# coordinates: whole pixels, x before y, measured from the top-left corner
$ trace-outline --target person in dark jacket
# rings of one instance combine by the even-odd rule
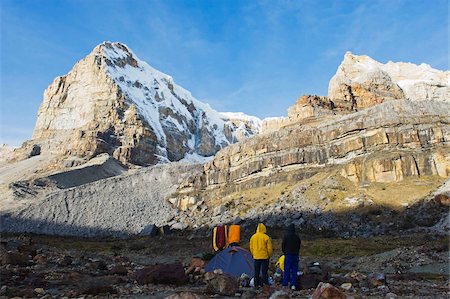
[[[301,243],[300,237],[296,236],[294,223],[287,227],[287,232],[284,236],[282,242],[282,250],[285,256],[284,268],[284,272],[282,285],[287,287],[290,281],[291,288],[295,290],[298,288],[297,283],[297,275],[299,259],[299,254]]]

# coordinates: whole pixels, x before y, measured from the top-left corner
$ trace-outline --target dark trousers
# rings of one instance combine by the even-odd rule
[[[268,285],[268,273],[269,259],[255,259],[254,262],[255,277],[254,278],[254,286],[257,287],[261,286],[264,284]],[[260,275],[262,276],[262,280],[261,281]]]
[[[287,254],[286,256],[285,254],[284,269],[282,285],[284,286],[288,286],[289,281],[290,285],[295,287],[298,288],[297,283],[297,275],[298,269],[299,257],[300,256],[296,255]]]

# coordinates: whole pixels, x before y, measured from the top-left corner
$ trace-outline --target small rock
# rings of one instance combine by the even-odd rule
[[[165,299],[198,299],[202,298],[198,295],[194,293],[190,292],[183,292],[175,294],[165,297]]]
[[[68,256],[65,256],[59,260],[58,263],[61,266],[67,266],[71,265],[73,261],[72,257]]]
[[[34,262],[38,264],[47,264],[47,257],[45,255],[41,254],[37,254],[33,259]]]
[[[176,222],[178,223],[174,223],[171,227],[172,230],[182,230],[186,228],[187,226],[187,225],[181,222]]]
[[[44,289],[42,288],[35,288],[34,291],[36,294],[44,295],[46,293]]]
[[[342,283],[340,287],[345,290],[350,290],[352,287],[352,283]]]
[[[312,299],[345,299],[346,295],[341,291],[337,288],[328,283],[325,283],[321,282],[317,287],[312,296]]]
[[[197,257],[195,257],[191,259],[191,261],[190,265],[186,271],[185,270],[186,274],[194,273],[192,274],[195,274],[200,273],[203,268],[204,270],[204,268],[207,263],[207,261],[203,260],[204,259]]]
[[[385,274],[381,273],[371,273],[368,277],[369,285],[372,287],[376,287],[381,286],[386,284],[386,278]]]
[[[251,299],[255,298],[257,294],[255,290],[251,289],[253,290],[247,290],[242,293],[242,297],[240,298],[245,299]]]
[[[129,258],[125,256],[115,256],[114,259],[115,262],[118,263],[125,263],[129,262]]]
[[[282,290],[277,290],[279,291],[275,291],[269,298],[270,299],[289,299],[289,297],[288,293]]]
[[[397,297],[399,296],[394,293],[389,292],[389,293],[386,294],[386,298],[390,299],[395,298],[399,298]]]
[[[377,289],[378,290],[382,292],[382,293],[386,293],[390,292],[389,286],[388,288],[386,285],[381,285],[383,286],[378,286]]]

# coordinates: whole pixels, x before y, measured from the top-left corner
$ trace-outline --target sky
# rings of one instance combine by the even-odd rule
[[[427,63],[436,69],[449,70],[449,14],[450,0],[359,0],[299,0],[295,1],[219,0],[131,0],[127,1],[111,0],[0,0],[0,111],[0,143],[18,146],[24,141],[31,138],[43,92],[56,76],[67,74],[76,62],[91,52],[94,47],[105,40],[126,43],[138,57],[157,69],[172,76],[175,82],[191,92],[197,99],[209,103],[214,109],[224,112],[242,112],[262,118],[286,115],[288,108],[303,94],[327,95],[328,83],[348,50],[360,56],[364,54],[384,63],[390,60],[417,63]]]

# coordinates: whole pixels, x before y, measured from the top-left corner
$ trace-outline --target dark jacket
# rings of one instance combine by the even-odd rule
[[[282,250],[285,255],[289,254],[294,255],[299,255],[300,248],[301,246],[301,242],[300,238],[296,235],[295,231],[295,227],[292,223],[288,228],[286,233],[283,238],[282,243]]]

